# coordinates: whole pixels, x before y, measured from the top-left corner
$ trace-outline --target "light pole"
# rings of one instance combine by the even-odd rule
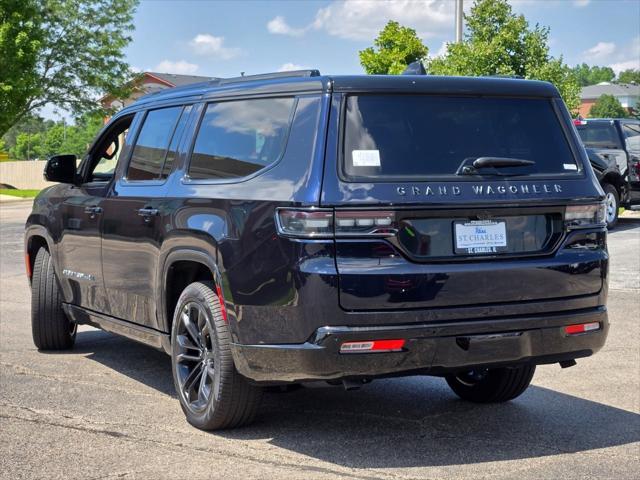
[[[462,43],[463,23],[463,0],[456,0],[456,9],[455,13],[456,21],[456,40],[455,38],[456,43]]]

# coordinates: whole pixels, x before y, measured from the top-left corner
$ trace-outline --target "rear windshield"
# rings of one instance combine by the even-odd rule
[[[620,148],[619,144],[618,135],[615,127],[612,123],[606,122],[586,122],[586,124],[578,125],[577,128],[579,134],[585,146],[596,148]]]
[[[347,97],[343,149],[343,173],[350,179],[427,179],[434,176],[447,176],[460,174],[462,168],[480,157],[496,157],[534,161],[533,165],[484,169],[478,172],[483,175],[519,175],[576,173],[578,167],[550,99],[408,95],[354,95]]]

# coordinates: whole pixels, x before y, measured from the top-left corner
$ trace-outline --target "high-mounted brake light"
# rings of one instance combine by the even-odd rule
[[[597,226],[602,226],[606,224],[606,207],[604,203],[597,203],[599,204],[581,205],[570,205],[566,207],[565,214],[565,226],[568,228],[583,228]]]
[[[565,333],[572,335],[576,334],[585,333],[591,331],[600,330],[600,322],[589,322],[591,323],[577,324],[573,325],[565,326]]]
[[[356,210],[342,210],[334,211],[330,209],[283,209],[277,209],[276,215],[278,231],[281,235],[308,238],[329,238],[334,236],[338,237],[371,236],[381,237],[395,235],[397,228],[395,212],[391,211]]]
[[[397,352],[402,351],[405,343],[405,339],[393,339],[391,340],[380,340],[364,341],[346,342],[341,345],[340,349],[340,353],[369,353],[373,352],[377,353],[390,352]]]

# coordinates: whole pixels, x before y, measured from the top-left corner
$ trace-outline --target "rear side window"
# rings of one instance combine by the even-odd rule
[[[611,122],[605,121],[606,122],[598,121],[596,122],[588,121],[583,124],[576,127],[584,145],[588,147],[599,148],[620,148],[618,134],[615,127]]]
[[[209,104],[202,119],[193,150],[188,174],[191,179],[230,179],[248,176],[270,165],[279,159],[284,150],[295,103],[295,98],[269,98],[221,102]]]
[[[455,175],[465,165],[480,157],[503,157],[534,161],[535,165],[500,168],[499,174],[504,175],[576,173],[578,167],[551,101],[543,98],[468,97],[414,95],[363,95],[347,97],[344,127],[343,156],[343,172],[349,179],[427,179],[431,177]]]
[[[167,173],[163,168],[167,154],[178,120],[183,109],[182,107],[172,107],[149,111],[146,116],[144,123],[136,141],[126,175],[127,179],[132,181],[151,180],[165,178]]]

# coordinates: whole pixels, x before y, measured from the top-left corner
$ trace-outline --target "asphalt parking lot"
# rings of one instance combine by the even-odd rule
[[[306,388],[287,393],[267,393],[255,425],[240,430],[206,434],[187,425],[173,391],[169,358],[155,350],[89,327],[81,327],[74,350],[62,353],[39,353],[30,341],[30,293],[23,268],[22,233],[30,202],[19,202],[0,205],[0,478],[130,479],[181,478],[260,478],[435,479],[458,478],[580,479],[587,478],[635,479],[640,478],[640,220],[625,220],[610,234],[611,276],[609,304],[611,328],[607,345],[599,354],[563,371],[556,365],[539,367],[530,390],[515,401],[502,405],[470,405],[455,398],[442,379],[419,377],[376,381],[360,390],[347,392],[338,387]]]

